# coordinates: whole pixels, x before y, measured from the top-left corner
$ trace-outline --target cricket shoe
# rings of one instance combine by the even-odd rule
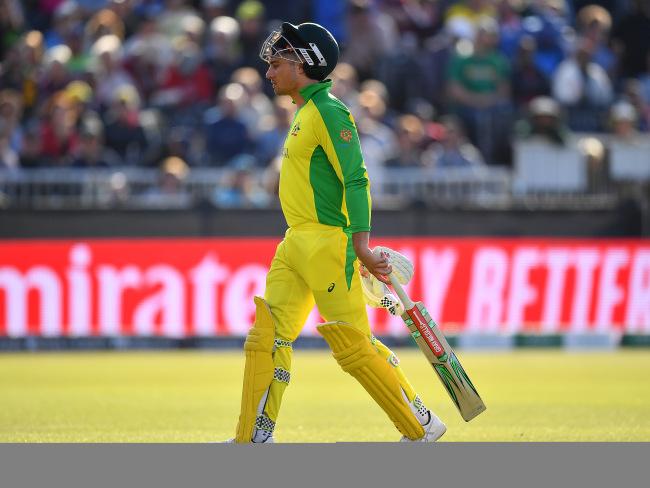
[[[447,429],[444,423],[434,414],[429,410],[429,421],[425,424],[423,426],[425,433],[423,437],[419,439],[413,440],[405,436],[401,438],[400,442],[434,442],[444,435]]]

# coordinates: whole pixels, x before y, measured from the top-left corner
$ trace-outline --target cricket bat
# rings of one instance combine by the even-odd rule
[[[455,354],[437,325],[430,316],[422,302],[414,303],[409,297],[398,280],[394,278],[390,284],[403,304],[405,311],[401,316],[415,341],[430,363],[465,421],[469,421],[484,411],[486,407],[476,389]]]

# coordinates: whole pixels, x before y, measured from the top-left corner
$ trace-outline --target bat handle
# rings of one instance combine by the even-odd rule
[[[390,274],[389,276],[390,283],[399,298],[404,306],[406,310],[410,310],[415,306],[402,286],[399,282],[397,278],[392,279]]]

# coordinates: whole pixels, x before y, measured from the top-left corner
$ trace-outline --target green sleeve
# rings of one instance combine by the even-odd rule
[[[370,230],[371,210],[371,203],[368,178],[362,154],[358,133],[352,117],[344,105],[335,99],[329,98],[326,103],[318,103],[317,106],[323,120],[326,130],[320,142],[328,158],[344,187],[345,201],[350,225],[349,229],[352,233]]]

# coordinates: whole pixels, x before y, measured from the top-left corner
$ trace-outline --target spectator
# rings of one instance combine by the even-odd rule
[[[0,60],[3,60],[10,48],[19,37],[25,26],[25,13],[19,1],[17,0],[6,0],[0,3]]]
[[[399,151],[398,142],[393,130],[384,122],[386,110],[386,104],[377,91],[366,89],[359,94],[359,100],[354,104],[359,106],[357,121],[357,127],[369,177],[379,188],[384,183],[384,168],[390,160],[394,161]]]
[[[418,46],[422,46],[424,41],[432,37],[438,33],[443,26],[443,6],[444,2],[437,0],[407,0],[403,1],[387,1],[383,2],[383,9],[389,16],[395,20],[400,35],[411,34],[415,36]]]
[[[190,169],[186,162],[178,157],[169,157],[161,162],[159,169],[159,173],[157,185],[147,190],[135,200],[141,204],[148,207],[181,208],[186,208],[193,203],[191,196],[187,191],[185,185]]]
[[[490,162],[503,162],[502,149],[506,143],[510,128],[510,64],[496,49],[498,41],[498,25],[492,19],[485,19],[479,24],[473,51],[467,54],[459,54],[452,60],[449,72],[448,87],[453,112],[458,115],[467,129],[470,139],[478,146],[486,160]]]
[[[213,203],[220,208],[235,208],[266,207],[269,202],[269,195],[256,178],[253,169],[256,164],[253,156],[246,154],[241,154],[232,160],[229,170],[224,173],[224,177],[215,191],[213,197]]]
[[[457,117],[451,116],[441,118],[440,123],[442,130],[440,141],[432,145],[423,155],[423,162],[425,166],[429,166],[436,169],[457,168],[476,168],[486,165],[480,152],[467,138],[463,130],[461,121]]]
[[[637,125],[640,130],[644,132],[650,132],[650,104],[644,99],[642,91],[642,86],[640,81],[636,79],[629,79],[624,82],[621,95],[623,100],[626,101],[632,105],[637,115]]]
[[[638,78],[639,82],[639,86],[643,100],[646,105],[650,105],[650,51],[647,56],[646,63],[646,69]]]
[[[134,87],[129,85],[124,85],[116,90],[115,97],[111,104],[106,117],[106,125],[105,130],[106,142],[109,147],[117,152],[124,164],[133,165],[142,165],[147,159],[149,147],[144,130],[140,122],[139,106],[140,102],[138,95]]]
[[[3,125],[3,132],[7,139],[8,147],[14,152],[19,153],[22,146],[23,131],[20,123],[22,115],[22,101],[19,92],[10,89],[0,90],[0,121]]]
[[[444,14],[445,18],[445,28],[459,38],[473,41],[478,33],[479,27],[482,22],[487,19],[496,20],[496,12],[491,2],[487,0],[462,0],[451,4]]]
[[[612,135],[617,139],[631,142],[638,138],[640,134],[637,128],[638,117],[634,106],[628,102],[624,101],[619,101],[612,106],[610,110],[610,130]]]
[[[356,70],[351,64],[343,62],[339,62],[330,76],[333,82],[331,92],[335,96],[350,108],[351,113],[357,113],[359,90],[359,83]]]
[[[515,128],[515,136],[520,139],[528,140],[533,139],[557,146],[566,146],[568,141],[569,131],[563,119],[561,108],[555,100],[549,97],[537,97],[528,104],[528,114],[526,118],[518,122]]]
[[[221,16],[227,15],[228,11],[228,0],[201,0],[202,17],[209,23],[214,19]]]
[[[135,33],[124,43],[124,69],[135,84],[144,102],[148,104],[151,96],[159,88],[160,74],[164,67],[169,65],[173,56],[172,45],[168,38],[159,32],[155,18],[146,15],[141,20]]]
[[[624,79],[636,77],[646,71],[647,59],[650,52],[650,2],[646,0],[633,0],[633,10],[624,15],[614,27],[612,34],[613,46],[619,60],[618,76]]]
[[[114,11],[107,9],[102,9],[91,17],[86,24],[84,31],[84,43],[85,49],[90,49],[97,40],[106,35],[115,35],[122,43],[125,39],[125,27],[123,22],[120,18]]]
[[[186,38],[177,38],[174,43],[173,61],[161,74],[161,81],[159,85],[159,90],[152,94],[150,101],[152,105],[169,109],[193,109],[191,113],[193,115],[195,111],[205,110],[214,97],[213,84],[210,71],[203,58],[200,48],[194,41]],[[174,115],[178,118],[183,116],[177,110]]]
[[[54,94],[50,99],[45,108],[45,113],[41,125],[41,155],[49,165],[58,166],[67,166],[69,163],[69,156],[76,148],[78,144],[77,121],[77,115],[74,109],[73,99],[66,93],[61,91]]]
[[[20,167],[26,169],[41,167],[45,165],[45,161],[41,154],[42,152],[41,131],[39,125],[36,123],[32,123],[27,125],[24,132],[20,154],[19,155]]]
[[[568,108],[569,117],[568,122],[571,129],[579,131],[599,131],[603,129],[604,112],[613,98],[613,88],[610,80],[604,69],[593,61],[593,56],[595,47],[592,41],[583,37],[577,41],[576,51],[572,56],[561,63],[553,76],[552,83],[552,94],[564,107]]]
[[[93,45],[91,49],[92,54],[96,61],[95,71],[96,94],[97,100],[103,108],[110,106],[117,96],[117,91],[124,86],[134,86],[134,82],[126,70],[124,70],[121,64],[123,56],[122,43],[120,39],[114,35],[105,35],[98,39]]]
[[[542,70],[535,64],[535,58],[537,49],[534,37],[530,36],[523,36],[520,41],[519,47],[512,65],[511,79],[512,95],[512,100],[517,108],[524,108],[534,97],[550,95],[550,82]]]
[[[256,0],[244,0],[239,6],[236,11],[235,17],[239,23],[240,27],[240,35],[239,39],[240,43],[242,65],[247,66],[254,67],[263,75],[266,69],[265,64],[260,60],[259,55],[260,46],[262,45],[268,34],[265,25],[265,16],[266,12],[263,4]]]
[[[46,98],[63,89],[71,80],[71,76],[66,65],[70,62],[72,55],[72,50],[66,45],[58,45],[47,50],[43,60],[43,70],[39,82],[39,90],[41,95]]]
[[[106,168],[121,165],[121,159],[117,153],[104,145],[103,125],[100,118],[97,115],[85,117],[81,124],[81,128],[79,134],[79,143],[74,153],[71,166],[77,168]]]
[[[7,121],[0,117],[0,170],[11,169],[17,169],[19,166],[19,155],[17,151],[13,149],[10,143],[11,136]]]
[[[263,91],[263,84],[262,79],[257,70],[249,67],[243,67],[236,70],[231,77],[231,81],[240,85],[244,88],[245,94],[245,101],[242,105],[241,116],[247,126],[250,135],[254,138],[260,133],[260,122],[265,116],[269,116],[273,114],[273,105],[270,99]]]
[[[376,69],[380,60],[397,47],[398,41],[397,30],[392,18],[373,9],[369,0],[351,0],[347,18],[348,30],[346,49],[342,52],[341,61],[351,64],[356,70],[360,80],[376,77]]]
[[[230,81],[232,73],[238,68],[243,65],[243,60],[241,50],[239,44],[240,28],[238,23],[234,18],[226,16],[219,16],[212,20],[209,27],[208,39],[204,51],[206,61],[211,71],[212,77],[218,90]]]
[[[260,121],[260,132],[257,138],[256,147],[256,155],[259,165],[266,167],[280,154],[286,135],[289,131],[295,112],[295,107],[289,97],[277,97],[274,101],[273,109],[274,113],[270,115],[264,115]]]
[[[231,83],[220,90],[218,98],[218,106],[207,111],[205,115],[205,133],[208,164],[218,166],[228,165],[231,159],[240,154],[254,150],[247,127],[241,116],[241,109],[245,96],[244,88],[240,84]]]
[[[524,33],[533,36],[537,42],[536,64],[549,78],[557,67],[565,58],[573,39],[573,29],[569,27],[566,6],[563,0],[538,0],[530,4],[528,13],[524,17],[522,23]]]
[[[398,146],[397,153],[391,158],[386,161],[386,167],[395,168],[418,168],[422,167],[422,155],[426,138],[426,134],[423,126],[420,120],[415,115],[407,114],[399,117],[397,121],[396,131]]]
[[[66,0],[57,4],[53,14],[53,24],[51,28],[46,31],[44,36],[45,40],[45,47],[50,48],[65,44],[65,41],[71,32],[81,25],[83,13],[78,4],[75,0]]]
[[[579,10],[577,17],[577,34],[590,40],[594,46],[593,61],[599,65],[607,72],[610,77],[614,76],[616,68],[616,57],[614,53],[608,45],[609,36],[612,24],[612,18],[608,11],[598,5],[588,5]]]
[[[187,20],[191,18],[197,18],[201,20],[197,12],[190,3],[189,0],[165,0],[163,9],[159,16],[157,16],[158,30],[170,40],[178,36],[183,35]]]
[[[531,34],[525,32],[522,14],[524,7],[522,0],[499,0],[496,2],[497,10],[497,16],[500,29],[499,51],[510,59],[517,55],[523,37],[527,35],[533,37]]]

